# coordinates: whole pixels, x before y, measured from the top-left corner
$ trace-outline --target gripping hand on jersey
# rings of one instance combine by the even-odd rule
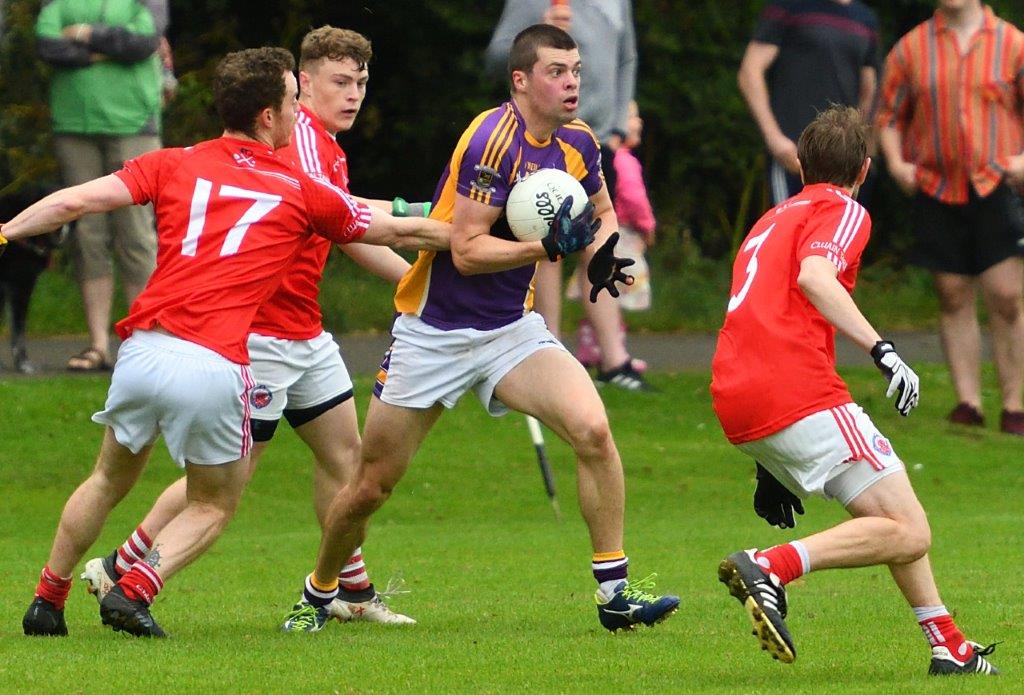
[[[896,352],[893,343],[889,341],[880,341],[875,344],[870,353],[876,365],[883,375],[889,382],[885,397],[890,398],[893,394],[898,394],[895,403],[895,407],[900,414],[905,417],[919,404],[919,379],[915,372],[902,360]]]
[[[619,238],[619,233],[615,231],[595,253],[587,267],[587,276],[592,285],[589,298],[591,303],[596,303],[599,294],[601,289],[606,289],[612,297],[619,297],[619,292],[614,283],[621,282],[630,286],[633,282],[633,277],[623,273],[622,269],[635,263],[634,259],[614,257],[614,250]]]
[[[769,524],[783,529],[796,527],[794,512],[803,515],[804,511],[801,500],[783,485],[766,469],[759,462],[755,461],[757,470],[756,475],[757,482],[753,500],[755,513]]]
[[[572,196],[566,196],[551,222],[548,235],[541,240],[543,247],[547,253],[550,261],[555,262],[572,253],[579,251],[592,243],[601,224],[601,219],[593,220],[594,205],[588,202],[581,213],[575,217],[571,217]]]

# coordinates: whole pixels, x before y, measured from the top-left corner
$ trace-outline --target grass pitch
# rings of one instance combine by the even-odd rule
[[[658,586],[682,596],[681,610],[663,625],[613,637],[600,628],[593,605],[587,533],[575,506],[574,464],[568,448],[547,435],[565,520],[557,524],[545,497],[525,424],[517,415],[493,422],[470,397],[440,420],[391,501],[377,515],[364,550],[372,579],[382,587],[391,575],[402,575],[410,592],[392,604],[420,621],[410,629],[334,623],[317,635],[283,635],[277,628],[314,560],[319,536],[311,506],[310,455],[285,425],[280,428],[229,530],[203,558],[169,582],[153,613],[173,638],[159,642],[129,639],[100,626],[95,601],[78,585],[67,603],[68,639],[26,639],[20,626],[64,500],[91,467],[102,433],[88,416],[102,405],[107,381],[95,377],[0,381],[4,411],[0,424],[0,552],[4,580],[0,585],[0,691],[92,692],[136,687],[169,692],[577,692],[1022,692],[1023,686],[1020,529],[1024,523],[1024,442],[994,432],[953,428],[941,419],[953,400],[944,369],[932,367],[922,371],[923,406],[904,421],[883,398],[883,383],[870,368],[845,372],[855,395],[904,459],[933,524],[933,565],[945,601],[972,640],[1005,642],[993,658],[1003,677],[936,681],[925,676],[929,652],[917,626],[884,568],[815,573],[792,585],[789,623],[800,656],[791,667],[773,662],[757,648],[744,612],[716,580],[717,561],[736,548],[772,545],[798,536],[767,527],[752,511],[753,465],[726,443],[711,412],[706,374],[655,375],[660,394],[604,393],[627,473],[627,545],[633,577],[659,572]],[[91,556],[105,553],[121,542],[176,471],[160,444],[141,482],[114,513]],[[812,500],[796,531],[803,536],[844,518],[836,505]],[[358,392],[363,411],[369,383],[361,380]]]

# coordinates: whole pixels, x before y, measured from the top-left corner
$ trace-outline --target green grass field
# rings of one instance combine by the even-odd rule
[[[420,620],[411,629],[336,623],[317,635],[282,635],[277,627],[312,565],[319,537],[310,504],[310,457],[286,426],[281,427],[231,526],[210,552],[168,583],[153,612],[173,638],[159,642],[129,639],[100,626],[95,601],[77,586],[67,606],[69,639],[28,639],[19,627],[64,500],[89,469],[102,433],[88,418],[103,402],[106,384],[101,378],[0,381],[4,407],[0,428],[0,559],[0,691],[96,692],[137,686],[161,692],[794,692],[1022,692],[1021,529],[1024,518],[1024,443],[994,432],[956,429],[941,420],[953,399],[944,369],[930,366],[922,371],[923,406],[903,421],[883,399],[883,383],[870,368],[845,372],[857,397],[905,460],[932,521],[934,568],[947,605],[972,639],[1004,642],[992,660],[1005,672],[1000,678],[935,681],[925,675],[929,656],[923,637],[883,568],[811,574],[790,588],[790,623],[800,657],[791,667],[775,663],[757,648],[745,615],[715,579],[720,557],[741,547],[770,545],[796,536],[764,525],[750,509],[754,467],[724,441],[710,408],[706,374],[655,375],[661,394],[640,395],[604,392],[628,477],[627,549],[634,578],[658,571],[659,586],[682,596],[681,610],[663,625],[613,637],[599,627],[593,605],[587,534],[575,506],[573,463],[567,446],[548,443],[566,519],[557,524],[545,498],[524,421],[518,415],[493,422],[471,397],[441,420],[391,501],[377,514],[365,551],[371,575],[381,586],[400,573],[411,591],[393,604]],[[106,553],[122,539],[176,472],[161,444],[140,483],[113,515],[92,554]],[[801,536],[842,519],[841,509],[813,500],[798,527]]]

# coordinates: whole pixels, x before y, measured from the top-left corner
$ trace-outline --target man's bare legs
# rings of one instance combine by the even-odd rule
[[[991,650],[977,651],[964,637],[941,600],[927,555],[932,540],[928,521],[905,472],[901,470],[878,480],[845,506],[853,518],[822,532],[759,552],[743,551],[732,554],[720,564],[719,578],[744,605],[753,620],[762,647],[784,662],[795,660],[795,649],[784,620],[786,600],[784,585],[805,573],[824,569],[887,565],[897,585],[910,606],[932,649],[929,673],[998,673],[984,658]]]
[[[341,489],[329,507],[315,570],[312,579],[321,587],[331,588],[337,585],[337,578],[346,560],[364,540],[370,516],[386,501],[401,478],[426,435],[444,410],[440,404],[428,409],[412,409],[387,404],[373,396],[368,409],[363,434],[361,461],[358,473],[352,482]]]
[[[992,340],[993,356],[999,381],[1003,410],[1019,413],[1022,409],[1022,391],[1024,387],[1024,300],[1021,295],[1024,284],[1024,263],[1020,257],[1014,257],[1003,261],[984,271],[979,278],[984,300],[988,309]]]
[[[1011,412],[1021,412],[1024,387],[1024,304],[1021,296],[1024,285],[1024,265],[1019,257],[1004,260],[987,269],[977,278],[946,273],[935,273],[935,282],[940,302],[940,326],[943,344],[954,387],[959,401],[981,410],[981,336],[976,311],[977,286],[980,286],[989,314],[994,359],[999,381],[1003,410]]]
[[[959,403],[966,403],[981,412],[980,364],[981,360],[981,344],[980,329],[977,318],[975,280],[970,276],[942,272],[933,274],[940,305],[940,335],[953,386]]]
[[[603,404],[591,380],[581,365],[565,351],[553,349],[535,352],[509,372],[497,385],[495,396],[510,408],[536,417],[572,447],[577,457],[577,481],[581,513],[588,526],[594,553],[610,553],[622,550],[625,490],[621,461],[612,436]]]
[[[95,468],[88,478],[72,493],[65,506],[60,519],[47,564],[51,571],[60,577],[70,578],[76,565],[97,539],[111,510],[117,505],[134,485],[146,464],[152,447],[148,445],[136,455],[117,442],[112,430],[107,427]]]

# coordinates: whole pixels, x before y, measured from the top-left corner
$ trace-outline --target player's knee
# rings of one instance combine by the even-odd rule
[[[614,444],[609,424],[606,416],[602,413],[580,419],[575,423],[571,425],[569,431],[572,445],[578,456],[584,459],[604,458],[612,454],[614,448]]]
[[[928,553],[931,545],[931,530],[926,518],[922,515],[921,517],[901,524],[901,536],[902,558],[905,563],[916,561]]]
[[[993,315],[998,316],[1004,323],[1013,324],[1019,321],[1022,313],[1022,302],[1019,289],[1014,292],[999,292],[989,295],[988,300],[988,309]]]
[[[352,508],[355,516],[363,518],[368,517],[383,505],[390,496],[393,490],[393,486],[385,481],[371,477],[364,477],[358,484],[353,501]]]

